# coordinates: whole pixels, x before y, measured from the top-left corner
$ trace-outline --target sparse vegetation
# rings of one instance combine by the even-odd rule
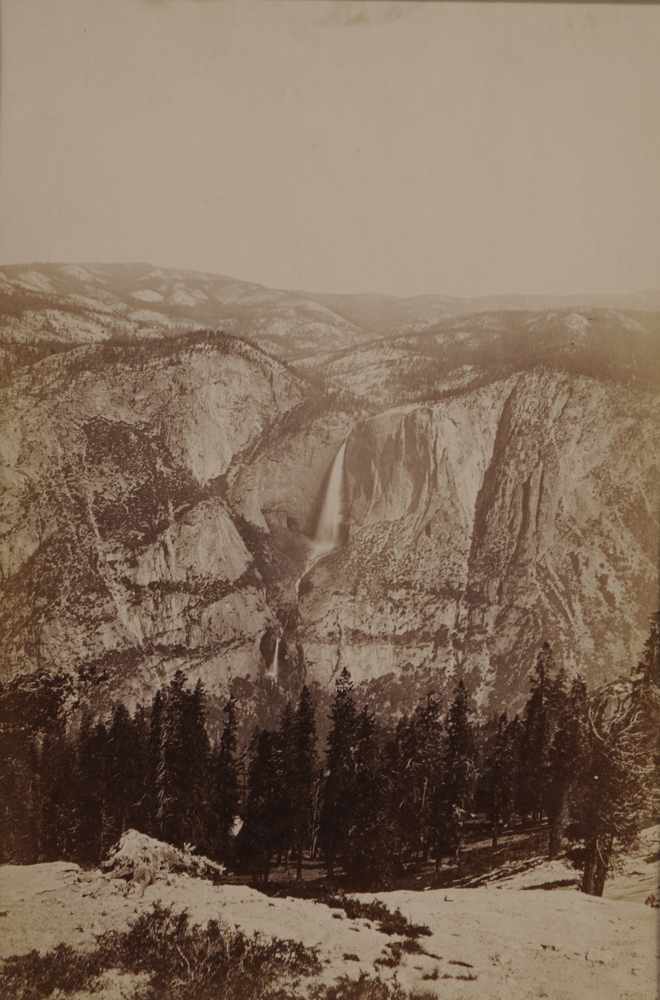
[[[419,942],[417,938],[408,937],[401,941],[390,942],[386,945],[385,954],[379,958],[375,960],[374,965],[395,968],[401,964],[404,955],[422,955],[439,960],[439,956],[429,951]]]
[[[374,967],[396,968],[401,964],[402,958],[402,954],[400,949],[395,949],[381,956],[374,961]]]
[[[375,899],[369,902],[364,902],[353,897],[348,896],[326,895],[317,900],[332,908],[343,909],[350,919],[361,919],[373,922],[379,931],[384,934],[405,936],[410,940],[423,936],[430,936],[432,932],[429,927],[411,922],[398,908],[391,912],[383,902]]]
[[[407,954],[426,954],[426,950],[419,942],[417,938],[411,937],[407,937],[401,944],[401,950]]]
[[[53,994],[64,997],[83,991],[94,993],[102,976],[112,970],[115,974],[127,973],[140,978],[137,994],[141,1000],[219,1000],[296,1000],[304,994],[315,1000],[423,1000],[428,994],[405,991],[395,979],[387,982],[363,972],[356,980],[344,975],[334,986],[304,983],[309,978],[319,974],[322,968],[317,949],[305,947],[297,941],[248,936],[239,930],[228,928],[213,920],[205,926],[191,925],[188,915],[156,903],[150,911],[137,918],[127,932],[109,932],[99,937],[93,950],[82,954],[63,944],[43,955],[35,951],[6,960],[0,974],[0,995],[17,1000],[40,1000]],[[393,967],[400,963],[404,946],[395,942],[390,946],[393,959],[378,961],[379,965]],[[346,952],[343,956],[345,962],[360,962],[358,954]]]
[[[35,952],[7,960],[0,975],[0,993],[15,1000],[38,1000],[56,991],[66,995],[85,989],[92,992],[97,978],[109,969],[147,976],[147,985],[139,991],[141,1000],[217,1000],[218,996],[230,997],[234,1000],[263,1000],[297,995],[295,989],[300,980],[319,973],[321,969],[317,951],[295,941],[248,936],[238,930],[231,930],[212,920],[206,927],[190,926],[188,914],[155,904],[152,910],[138,918],[126,933],[109,932],[99,938],[95,950],[80,955],[64,944],[43,956]]]
[[[435,994],[415,991],[410,992],[405,990],[395,978],[387,982],[376,976],[372,976],[363,972],[357,980],[346,976],[341,977],[335,985],[328,987],[319,986],[310,993],[311,1000],[435,1000]]]

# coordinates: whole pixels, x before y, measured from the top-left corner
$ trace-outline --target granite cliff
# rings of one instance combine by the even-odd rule
[[[303,318],[312,297],[181,272],[42,268],[3,271],[2,351],[9,362],[0,394],[0,538],[2,675],[43,667],[74,672],[82,694],[99,705],[117,694],[137,702],[180,666],[220,696],[236,686],[249,701],[265,676],[273,691],[306,676],[326,686],[343,663],[379,705],[400,711],[429,689],[442,690],[464,675],[481,705],[519,704],[538,643],[548,638],[561,665],[601,682],[629,669],[641,650],[648,616],[656,607],[660,432],[658,314],[648,310],[529,310],[475,312],[440,299],[391,309],[398,322],[384,335],[385,300],[316,297],[331,331]],[[334,546],[314,541],[329,488],[336,491]],[[211,318],[223,325],[231,298],[245,328],[238,336],[198,327]],[[96,336],[70,319],[76,309],[104,315]],[[150,290],[151,320],[131,315]],[[282,320],[283,303],[295,301],[296,321]],[[216,314],[208,303],[222,289],[224,298]],[[256,309],[271,332],[259,338]]]

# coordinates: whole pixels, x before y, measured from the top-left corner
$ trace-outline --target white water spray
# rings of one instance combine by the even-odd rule
[[[340,545],[342,541],[342,529],[344,521],[344,468],[346,445],[345,440],[338,450],[330,468],[315,530],[307,560],[303,570],[295,583],[296,602],[300,602],[300,589],[302,581],[311,571],[316,564]]]
[[[280,638],[279,635],[276,639],[272,661],[265,675],[276,682],[278,681],[279,667],[279,658]]]
[[[334,458],[328,479],[315,533],[314,542],[317,551],[328,552],[337,547],[341,541],[341,533],[343,517],[344,465],[346,446],[345,440]]]

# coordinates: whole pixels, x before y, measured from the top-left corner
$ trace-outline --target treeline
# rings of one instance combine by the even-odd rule
[[[72,683],[66,675],[41,672],[18,677],[0,690],[1,793],[0,814],[0,858],[24,863],[70,857],[85,863],[97,864],[126,829],[133,828],[175,844],[193,843],[215,856],[224,855],[240,805],[234,701],[227,703],[223,734],[216,747],[210,745],[206,727],[206,696],[201,682],[188,692],[182,671],[177,671],[169,685],[156,693],[147,711],[140,705],[132,716],[121,702],[116,704],[108,721],[94,720],[86,713],[75,731],[66,727],[65,710]]]
[[[630,846],[650,809],[650,796],[658,765],[659,615],[655,616],[640,665],[630,679],[592,694],[579,676],[569,683],[545,644],[538,654],[526,704],[520,716],[476,720],[464,684],[459,681],[446,714],[433,694],[394,726],[384,726],[365,706],[360,709],[349,673],[344,670],[337,680],[324,752],[317,746],[315,707],[309,689],[303,686],[296,704],[286,704],[276,730],[258,729],[244,752],[238,747],[236,702],[226,702],[222,734],[212,745],[206,723],[206,694],[200,682],[190,691],[180,670],[147,706],[130,714],[120,702],[106,721],[84,716],[75,730],[65,726],[65,707],[71,691],[65,676],[40,673],[21,676],[0,687],[0,860],[24,863],[63,858],[95,865],[125,830],[132,827],[175,844],[189,843],[232,868],[266,881],[273,864],[284,864],[300,878],[306,857],[323,861],[330,878],[342,871],[353,885],[386,885],[412,865],[448,857],[458,861],[471,823],[489,829],[494,847],[503,833],[522,821],[548,822],[548,855],[554,855],[568,843],[586,892],[601,894],[618,849]]]

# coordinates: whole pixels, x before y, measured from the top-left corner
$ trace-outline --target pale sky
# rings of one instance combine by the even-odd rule
[[[515,292],[631,291],[660,286],[660,7],[467,4],[264,2],[221,0],[4,0],[2,7],[2,104],[0,162],[0,263],[30,260],[136,260],[213,271],[278,287],[333,291],[376,291],[406,295],[428,292],[461,295]]]

